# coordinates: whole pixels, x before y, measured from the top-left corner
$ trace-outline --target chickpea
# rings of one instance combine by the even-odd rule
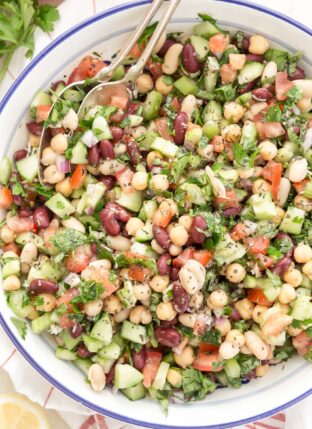
[[[151,290],[150,286],[146,283],[141,283],[143,284],[137,284],[133,286],[133,289],[134,295],[137,300],[144,301],[149,299],[151,295]]]
[[[259,324],[262,317],[262,315],[267,309],[268,311],[268,307],[261,305],[256,305],[253,310],[252,313],[252,318],[255,322]]]
[[[47,183],[51,184],[55,184],[64,180],[65,176],[65,174],[58,171],[58,170],[55,164],[50,164],[44,171],[44,179]]]
[[[176,369],[172,368],[169,368],[169,370],[167,374],[167,380],[172,386],[177,387],[181,387],[182,385],[183,377],[180,371]]]
[[[253,308],[254,310],[254,304],[250,302],[247,298],[245,298],[241,300],[236,302],[235,304],[235,308],[239,313],[241,317],[245,320],[248,320],[252,318]]]
[[[198,292],[196,293],[190,297],[190,300],[189,307],[194,309],[196,310],[200,309],[203,305],[204,300],[204,296],[202,292]]]
[[[228,304],[228,297],[225,291],[221,290],[214,290],[209,296],[207,300],[207,304],[209,308],[214,309],[222,308]]]
[[[149,184],[150,188],[157,192],[162,192],[166,191],[169,187],[169,181],[167,175],[163,174],[157,174],[153,176],[152,177]]]
[[[171,244],[169,248],[169,251],[170,255],[174,256],[178,256],[182,251],[182,247],[180,246],[174,245],[176,244]]]
[[[184,246],[186,243],[189,237],[187,230],[184,227],[184,226],[177,224],[179,225],[176,225],[170,230],[169,235],[171,242],[177,246]]]
[[[262,172],[262,167],[260,166],[255,166],[254,169],[253,177],[255,177],[256,178],[261,176]]]
[[[288,283],[294,287],[297,287],[301,284],[302,280],[302,275],[300,271],[296,269],[288,269],[285,273],[283,277],[283,280],[287,283]]]
[[[262,55],[268,50],[270,46],[269,42],[265,37],[261,35],[255,34],[250,37],[250,44],[248,49],[250,53],[258,55]]]
[[[103,305],[103,301],[99,299],[93,301],[91,301],[84,304],[84,312],[87,316],[91,317],[95,317],[97,315],[102,311]]]
[[[244,169],[245,168],[242,168],[238,169],[239,178],[244,179],[248,179],[254,175],[254,168]]]
[[[37,296],[39,299],[40,297],[42,301],[43,300],[42,304],[38,305],[36,305],[36,310],[39,311],[46,312],[50,312],[56,308],[56,297],[52,294],[46,293],[42,293]]]
[[[166,250],[161,247],[155,239],[154,238],[151,242],[151,246],[153,250],[157,253],[161,255],[162,254],[166,253]]]
[[[135,323],[133,324],[138,324],[142,323],[143,324],[147,324],[151,322],[152,320],[152,315],[149,309],[148,309],[142,305],[140,305],[131,309],[130,315],[129,316],[130,322]]]
[[[141,171],[135,173],[132,179],[132,185],[135,190],[141,191],[145,190],[148,186],[148,174],[145,172]]]
[[[237,329],[231,329],[227,334],[225,340],[232,343],[236,346],[240,348],[245,344],[245,338],[242,332]]]
[[[73,190],[71,184],[70,178],[68,177],[56,184],[55,189],[56,191],[60,193],[66,197],[69,197],[71,194]]]
[[[71,108],[70,109],[66,115],[63,118],[61,122],[63,127],[72,131],[73,131],[78,127],[78,123],[79,121],[77,113]]]
[[[197,317],[196,314],[192,313],[182,313],[184,314],[180,314],[178,317],[179,322],[183,325],[190,328],[194,328],[196,321]]]
[[[123,309],[114,315],[113,318],[116,323],[120,323],[127,319],[128,319],[131,309],[129,308],[125,308],[127,309]]]
[[[296,195],[296,197],[294,199],[294,206],[305,211],[306,212],[310,212],[312,209],[312,200],[302,195]]]
[[[86,168],[88,172],[95,176],[98,176],[100,173],[100,167],[98,166],[87,165]]]
[[[276,206],[276,215],[273,217],[271,221],[275,224],[278,225],[281,223],[285,215],[285,211],[281,208],[282,207]]]
[[[27,315],[26,318],[30,320],[34,320],[38,318],[39,316],[40,318],[40,316],[39,312],[34,308],[36,307],[30,306],[32,307],[30,311]],[[63,346],[63,343],[62,344]]]
[[[114,315],[120,312],[123,308],[123,307],[118,297],[114,295],[110,295],[110,296],[104,299],[104,310],[110,314]]]
[[[169,283],[169,276],[167,275],[156,275],[150,280],[149,284],[153,291],[158,292],[164,292],[164,290],[168,287]]]
[[[229,265],[226,270],[226,277],[230,282],[235,283],[240,283],[244,278],[246,274],[245,268],[240,264],[238,263],[233,263]]]
[[[299,263],[304,264],[312,260],[312,249],[310,246],[303,243],[301,243],[295,248],[294,253],[294,257],[296,262]]]
[[[158,77],[155,84],[156,90],[163,95],[168,95],[173,89],[173,79],[169,76],[163,75],[159,77]]]
[[[230,321],[226,318],[224,318],[219,321],[218,322],[215,327],[220,332],[222,337],[224,337],[231,329],[231,325]]]
[[[1,229],[0,236],[1,240],[6,244],[12,243],[14,240],[15,235],[13,231],[6,225],[4,225]]]
[[[226,102],[224,105],[224,115],[225,119],[226,119],[233,123],[237,123],[240,121],[244,114],[245,110],[243,106],[239,104],[234,101],[229,101],[231,102]]]
[[[232,143],[238,142],[240,140],[242,131],[241,132],[241,127],[237,124],[230,124],[228,125],[222,129],[221,134],[221,135],[225,140],[226,141]]]
[[[125,227],[126,230],[129,235],[134,236],[135,236],[138,231],[144,227],[144,222],[140,219],[136,217],[131,217],[133,218],[130,218]]]
[[[258,377],[262,377],[267,373],[269,369],[269,365],[267,364],[265,365],[260,365],[255,368],[256,376]]]
[[[234,357],[238,354],[240,350],[238,346],[237,346],[231,342],[227,341],[224,341],[220,346],[219,350],[219,354],[222,359],[230,359]]]
[[[270,183],[263,179],[260,178],[254,181],[252,188],[252,192],[255,194],[259,194],[261,193],[268,192],[271,190],[271,186]]]
[[[182,350],[181,354],[174,353],[174,359],[177,365],[178,365],[183,368],[185,368],[189,366],[191,366],[195,359],[195,355],[193,350],[192,347],[188,346],[187,346]]]
[[[211,161],[214,159],[214,146],[211,144],[207,144],[206,146],[202,148],[200,147],[197,148],[197,152],[203,159]]]
[[[155,151],[150,151],[147,156],[146,159],[147,164],[149,168],[153,167],[155,165],[159,165],[163,157],[159,152]]]
[[[139,93],[145,94],[146,93],[152,90],[154,86],[153,80],[149,74],[145,73],[142,73],[136,80],[136,87]]]
[[[273,160],[276,156],[278,151],[276,145],[272,143],[272,142],[268,140],[264,140],[258,145],[260,155],[263,160],[268,161]]]
[[[29,146],[35,148],[39,146],[40,140],[40,136],[36,136],[36,135],[30,133],[28,138],[28,142]]]
[[[3,280],[2,285],[3,289],[6,291],[13,291],[17,290],[21,288],[21,283],[19,279],[16,275],[10,275]]]
[[[57,153],[53,151],[54,150],[50,147],[46,147],[43,151],[42,153],[41,162],[44,166],[48,166],[56,163]]]
[[[192,224],[193,218],[189,215],[183,215],[179,218],[178,222],[180,226],[181,225],[185,228],[187,232],[190,230]]]
[[[312,261],[308,261],[310,262],[305,263],[302,268],[302,272],[311,280],[312,280]]]
[[[61,133],[56,135],[51,139],[51,143],[50,143],[53,150],[58,154],[64,154],[64,153],[68,147],[67,135]]]
[[[157,317],[161,320],[171,321],[172,320],[176,317],[177,313],[174,309],[171,301],[167,302],[162,302],[157,305],[156,312]]]
[[[281,288],[278,298],[280,303],[283,304],[287,304],[294,300],[296,297],[296,293],[295,289],[291,284],[285,283],[284,283]]]

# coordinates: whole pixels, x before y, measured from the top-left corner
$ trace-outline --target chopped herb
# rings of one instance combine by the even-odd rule
[[[218,101],[223,102],[233,100],[236,96],[236,86],[235,88],[232,84],[228,84],[215,89],[215,91],[214,92]]]
[[[277,104],[270,107],[265,115],[266,120],[270,122],[281,122],[282,120],[282,112],[279,106]]]
[[[147,335],[151,344],[151,346],[155,348],[158,347],[158,343],[156,338],[155,335],[154,330],[153,323],[150,323],[146,325],[147,333]]]
[[[241,376],[245,376],[261,364],[260,360],[252,356],[240,353],[237,359],[241,369]]]
[[[126,268],[130,266],[131,265],[139,265],[150,269],[155,273],[157,272],[157,268],[156,261],[153,259],[142,259],[138,257],[129,257],[122,253],[116,257],[115,261],[118,267],[121,268]]]
[[[200,18],[204,21],[208,21],[213,24],[216,24],[217,21],[211,16],[207,14],[203,13],[198,13],[199,18]]]
[[[276,346],[273,353],[274,359],[279,360],[286,360],[295,355],[296,354],[296,350],[292,344],[293,343],[289,340],[287,340],[283,346]]]
[[[55,191],[54,190],[44,186],[39,183],[36,183],[34,186],[35,192],[40,195],[45,197],[46,199],[50,199],[55,193]]]
[[[27,333],[27,327],[26,322],[22,320],[12,316],[10,319],[15,326],[22,339],[25,340]]]
[[[12,187],[12,194],[15,195],[20,195],[24,197],[26,196],[26,192],[24,190],[22,185],[18,182],[17,183],[15,178],[15,182],[13,186]]]
[[[266,273],[268,277],[271,281],[274,288],[280,287],[282,283],[280,277],[278,275],[273,273],[273,272],[268,269],[266,269]]]
[[[44,298],[41,296],[36,296],[34,300],[33,299],[33,304],[36,306],[42,306],[44,303]]]
[[[66,229],[57,233],[50,238],[50,242],[59,250],[64,253],[68,252],[83,244],[87,243],[88,239],[84,234],[79,231],[72,229]]]
[[[204,376],[201,372],[195,369],[190,368],[183,370],[183,382],[182,386],[184,394],[186,400],[190,401],[195,400],[200,400],[205,398],[208,392],[212,392],[216,389],[217,385],[211,381],[208,377]]]
[[[221,334],[219,330],[213,328],[213,329],[206,331],[206,333],[200,337],[200,338],[202,342],[206,342],[210,344],[218,345],[221,344]]]
[[[148,40],[153,34],[157,26],[158,22],[157,20],[156,22],[149,26],[145,28],[145,29],[142,34],[138,40],[138,42],[140,49],[144,48],[145,45]]]

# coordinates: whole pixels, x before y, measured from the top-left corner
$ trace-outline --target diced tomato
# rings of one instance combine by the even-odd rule
[[[172,140],[172,135],[170,134],[166,117],[162,117],[155,120],[155,125],[157,130],[161,136],[163,138],[167,140]]]
[[[298,335],[294,337],[293,338],[293,344],[297,351],[299,355],[303,356],[304,355],[307,353],[308,353],[310,347],[312,347],[312,337],[310,337],[308,336],[306,331],[303,331]]]
[[[272,305],[272,302],[268,300],[263,291],[264,290],[257,288],[253,288],[255,289],[251,289],[248,295],[248,300],[256,304],[262,305],[264,306],[268,306],[268,307]]]
[[[262,270],[271,266],[275,261],[274,259],[266,255],[264,255],[260,253],[256,254],[255,253],[255,257],[259,262],[260,270]]]
[[[155,351],[149,350],[146,354],[146,361],[145,365],[143,369],[143,385],[147,388],[151,387],[153,380],[154,380],[161,362],[162,357],[162,353]]]
[[[46,121],[48,119],[50,110],[51,110],[51,105],[38,105],[36,108],[36,122],[38,123]]]
[[[65,262],[66,267],[69,272],[79,273],[85,269],[88,265],[90,260],[89,256],[84,254],[78,254],[72,251],[66,259]]]
[[[211,353],[211,354],[199,352],[192,366],[196,369],[200,371],[209,372],[220,372],[223,368],[223,366],[219,357],[218,353]]]
[[[276,74],[275,81],[275,89],[276,99],[279,100],[286,100],[288,91],[294,86],[294,83],[289,80],[288,77],[287,72],[279,72]]]
[[[14,216],[12,217],[8,217],[6,221],[7,222],[7,226],[16,233],[20,233],[33,231],[33,229],[35,225],[32,218],[19,218],[18,216]]]
[[[186,263],[189,259],[193,259],[194,255],[194,251],[195,251],[193,247],[188,247],[182,251],[180,255],[173,260],[173,266],[180,267],[181,267],[186,264]]]
[[[270,243],[270,239],[268,237],[264,236],[260,236],[258,237],[250,237],[245,240],[246,243],[250,252],[256,254],[260,253],[264,255],[266,254]]]
[[[142,283],[151,275],[151,270],[148,268],[144,267],[140,265],[131,265],[128,271],[128,275],[130,279],[135,280]]]
[[[285,134],[285,130],[280,122],[263,122],[255,119],[255,125],[257,129],[257,131],[261,140],[267,138],[272,139],[281,136]]]
[[[78,67],[77,67],[73,69],[73,70],[69,76],[67,80],[67,85],[68,85],[74,82],[78,82],[83,80],[85,79],[84,75]]]
[[[71,83],[79,81],[84,80],[89,77],[90,78],[94,77],[105,65],[105,64],[102,60],[95,58],[90,57],[92,56],[85,56],[80,62],[76,68],[74,68],[67,81],[67,85]]]
[[[57,307],[58,307],[63,304],[65,304],[70,312],[73,312],[73,308],[71,304],[69,303],[73,300],[72,299],[79,295],[79,291],[78,288],[73,288],[66,290],[63,295],[57,298]]]
[[[223,64],[220,69],[220,75],[222,82],[222,84],[226,84],[230,83],[234,81],[237,75],[237,71],[233,68],[231,64]]]
[[[70,319],[66,313],[60,317],[59,325],[64,329],[73,327],[75,325],[75,321],[74,319]],[[73,307],[71,306],[70,306],[71,308]]]
[[[122,253],[128,258],[136,258],[145,259],[145,260],[149,258],[146,256],[141,255],[131,251],[126,251]]]
[[[141,56],[142,52],[142,51],[138,43],[136,43],[131,50],[128,55],[128,57],[135,58],[139,58]]]
[[[230,234],[231,238],[235,241],[238,241],[247,237],[248,235],[245,225],[243,223],[239,223],[235,225]]]
[[[208,251],[209,250],[201,249],[203,250],[198,250],[194,251],[193,255],[193,259],[197,260],[199,262],[205,267],[209,262],[212,258],[213,256],[212,252]]]
[[[2,187],[0,190],[0,208],[8,210],[13,203],[13,197],[10,189],[6,188],[7,187]]]
[[[210,38],[208,42],[208,46],[210,51],[215,54],[222,53],[225,51],[227,44],[226,37],[224,34],[220,33],[218,33]]]
[[[200,343],[199,346],[199,352],[202,353],[206,353],[215,352],[219,350],[219,346],[214,344],[206,343]]]
[[[213,145],[213,151],[217,153],[222,153],[224,150],[224,140],[222,136],[218,135],[217,135],[213,137],[210,143]]]
[[[75,169],[70,179],[71,185],[73,189],[77,189],[81,188],[84,182],[85,178],[87,174],[87,170],[85,165],[83,164],[78,164]]]
[[[278,163],[270,160],[262,170],[262,175],[264,179],[269,181],[270,183],[271,181],[271,188],[272,196],[274,201],[277,201],[280,185],[282,173],[283,168],[281,163]]]
[[[17,244],[13,242],[13,243],[4,244],[2,247],[3,254],[4,253],[8,251],[12,251],[18,255],[18,257],[21,253],[21,249]]]
[[[134,173],[130,168],[126,167],[124,169],[115,174],[115,176],[124,193],[127,194],[131,194],[134,190],[132,186],[132,179],[134,175]]]
[[[162,66],[162,64],[157,62],[152,62],[154,61],[150,60],[147,63],[147,68],[150,72],[152,75],[154,79],[158,79],[159,77],[163,75]]]
[[[175,96],[172,101],[171,104],[172,109],[173,109],[176,113],[180,111],[181,105],[177,97]]]
[[[127,106],[129,99],[128,97],[125,97],[121,95],[114,95],[111,97],[110,104],[110,105],[115,106],[122,110],[125,110]]]
[[[219,207],[224,208],[222,209],[233,208],[237,208],[240,206],[235,190],[231,189],[232,190],[226,190],[226,197],[215,197],[215,204]]]
[[[291,184],[293,185],[295,189],[298,194],[302,194],[303,193],[305,189],[307,184],[310,181],[307,179],[305,179],[299,182],[293,183]]]
[[[103,299],[111,295],[117,290],[118,286],[113,283],[112,282],[109,277],[109,273],[108,271],[103,269],[104,270],[101,270],[102,283],[104,287],[104,291],[102,295],[102,297]]]

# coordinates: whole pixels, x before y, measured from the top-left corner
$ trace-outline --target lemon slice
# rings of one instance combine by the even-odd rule
[[[17,394],[0,394],[0,428],[11,429],[52,429],[45,415],[43,410],[39,405],[32,402],[23,395]]]

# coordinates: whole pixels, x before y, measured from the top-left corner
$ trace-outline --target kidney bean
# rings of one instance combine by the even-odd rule
[[[33,121],[26,124],[28,131],[32,134],[37,135],[35,136],[40,136],[42,132],[43,128],[43,125],[39,124],[34,121]]]
[[[21,218],[25,218],[30,217],[33,213],[31,209],[27,207],[24,207],[20,209],[19,214]]]
[[[200,64],[197,58],[195,50],[192,44],[188,43],[184,45],[182,52],[182,59],[183,65],[187,72],[190,73],[195,73],[199,71],[200,69]]]
[[[23,200],[21,195],[13,195],[13,201],[15,205],[20,206],[22,205]]]
[[[96,243],[92,243],[91,246],[91,250],[93,254],[97,255],[98,252],[97,249]]]
[[[61,80],[55,82],[53,82],[51,86],[51,88],[54,92],[56,90],[59,85],[63,85],[66,86],[66,85],[65,81]]]
[[[21,149],[19,150],[14,153],[14,157],[13,157],[15,162],[25,158],[25,156],[26,158],[28,153],[26,149]]]
[[[100,143],[100,150],[101,154],[104,159],[114,159],[115,157],[115,155],[112,143],[108,140],[102,140]]]
[[[242,208],[240,207],[232,207],[234,208],[229,208],[224,210],[223,213],[223,214],[225,217],[229,217],[233,216],[234,217],[240,214]]]
[[[166,39],[166,40],[161,48],[158,52],[157,55],[162,58],[164,57],[171,46],[177,43],[176,40],[170,39]]]
[[[135,165],[139,164],[141,157],[140,149],[138,145],[134,140],[130,140],[127,144],[127,153],[128,153],[132,164]]]
[[[272,95],[270,91],[266,88],[257,88],[252,91],[252,95],[255,100],[260,101],[266,101],[271,99],[272,97]]]
[[[109,176],[110,175],[106,176],[101,176],[99,179],[99,181],[103,183],[107,187],[107,191],[111,190],[114,187],[116,180],[114,176]]]
[[[264,58],[264,56],[262,55],[248,53],[247,55],[246,53],[246,60],[248,61],[263,62]]]
[[[203,231],[207,229],[207,224],[205,220],[201,215],[196,215],[193,219],[189,232],[189,236],[193,243],[200,244],[202,244],[206,238],[204,233],[199,230],[203,230]]]
[[[246,51],[244,52],[248,51],[250,44],[250,39],[248,37],[244,36],[243,38],[242,45],[242,50]]]
[[[282,276],[288,269],[291,264],[292,260],[288,257],[284,257],[277,262],[277,263],[270,267],[270,270],[275,274]]]
[[[165,228],[158,226],[153,225],[153,233],[154,237],[157,242],[163,249],[168,250],[170,246],[170,239],[168,234]]]
[[[50,215],[49,211],[46,206],[42,206],[36,208],[33,213],[33,218],[35,225],[39,228],[46,228],[49,226],[50,222]]]
[[[99,148],[98,144],[95,145],[88,149],[88,161],[90,165],[95,167],[99,165],[100,163],[100,159],[101,157]]]
[[[179,281],[175,281],[173,284],[173,306],[176,312],[179,313],[184,313],[187,309],[189,305],[190,300],[190,296]]]
[[[258,79],[257,79],[253,81],[248,83],[240,88],[238,91],[240,95],[244,94],[251,91],[254,87],[256,84]]]
[[[141,370],[144,368],[146,360],[146,349],[144,345],[139,352],[137,352],[134,350],[132,351],[132,355],[133,365],[136,369]]]
[[[175,117],[174,122],[174,132],[175,130],[174,140],[176,144],[181,145],[185,142],[184,141],[186,130],[188,118],[186,113],[185,112],[181,112]]]
[[[142,103],[134,103],[130,102],[127,109],[127,112],[129,115],[136,114],[140,106],[142,106]]]
[[[171,266],[170,269],[170,278],[172,281],[176,281],[180,278],[178,276],[180,269],[180,268],[175,266]]]
[[[103,227],[108,234],[112,236],[116,236],[120,234],[121,227],[118,221],[127,222],[132,216],[124,208],[113,202],[109,202],[106,206],[100,213],[100,217],[101,223]]]
[[[160,321],[160,326],[163,327],[174,326],[178,324],[178,320],[176,316],[173,320],[167,321],[164,320]]]
[[[119,221],[124,222],[128,222],[128,220],[132,217],[130,213],[124,208],[118,204],[114,202],[108,202],[105,207],[105,208],[115,214],[115,215]]]
[[[165,253],[161,255],[160,256],[157,261],[157,265],[158,271],[160,275],[169,275],[170,273],[170,267],[171,261],[172,259],[170,254],[169,253]]]
[[[108,374],[106,376],[106,384],[109,384],[113,382],[115,375],[115,369],[117,362],[112,366],[112,367]]]
[[[73,327],[71,328],[70,333],[71,337],[75,339],[82,335],[82,334],[84,331],[84,327],[78,323],[75,323]]]
[[[294,72],[288,76],[288,79],[292,81],[295,80],[300,79],[304,79],[305,77],[305,72],[301,67],[297,66]]]
[[[124,130],[121,128],[116,126],[112,126],[111,125],[110,130],[112,134],[113,140],[115,142],[121,140],[124,134]]]
[[[161,327],[159,326],[155,328],[155,335],[158,342],[163,345],[169,347],[176,347],[181,341],[181,335],[175,328],[169,327]]]
[[[94,353],[89,352],[85,345],[82,343],[78,345],[77,349],[77,353],[79,357],[84,358],[88,358],[94,355]]]
[[[65,132],[65,128],[63,127],[57,127],[53,128],[50,128],[50,130],[52,137],[53,137],[59,134],[64,134]]]
[[[32,280],[28,289],[28,291],[32,294],[37,294],[45,292],[48,293],[54,294],[58,291],[59,287],[58,284],[52,281],[43,279],[36,279]]]

